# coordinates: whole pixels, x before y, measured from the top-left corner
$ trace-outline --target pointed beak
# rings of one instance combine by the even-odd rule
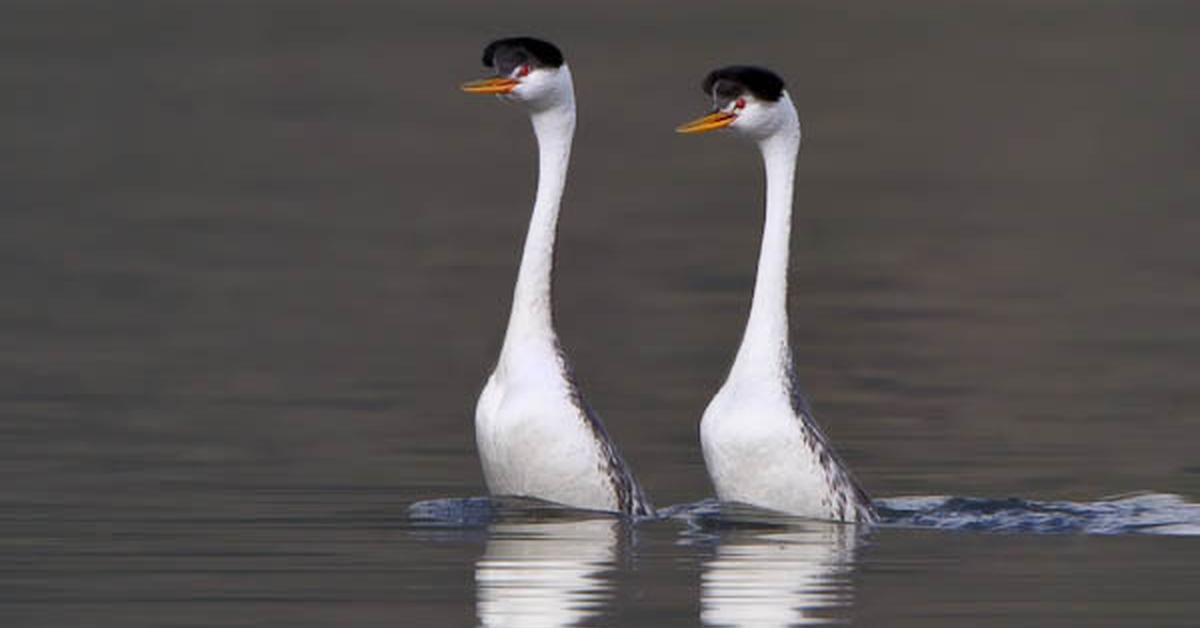
[[[683,134],[698,133],[710,131],[722,128],[730,125],[736,120],[737,114],[727,112],[717,111],[710,114],[686,123],[676,128],[676,132]]]
[[[516,79],[505,77],[496,77],[494,78],[477,80],[462,84],[461,88],[464,92],[480,94],[505,94],[511,92],[520,82]]]

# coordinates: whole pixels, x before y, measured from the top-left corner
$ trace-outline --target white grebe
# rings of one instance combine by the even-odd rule
[[[744,335],[729,375],[703,414],[700,429],[704,460],[719,499],[740,502],[801,516],[838,521],[869,521],[875,518],[871,503],[822,434],[796,384],[788,335],[787,278],[795,164],[801,136],[797,113],[780,77],[765,69],[745,66],[732,66],[710,72],[701,87],[714,100],[715,112],[677,128],[680,133],[694,133],[726,128],[757,143],[765,165],[767,185],[765,224],[751,309]]]
[[[572,77],[559,49],[547,42],[525,36],[494,41],[484,49],[483,64],[496,70],[496,77],[463,84],[464,92],[500,95],[504,100],[520,104],[529,112],[539,148],[539,169],[536,199],[523,251],[509,321],[499,359],[480,396],[476,410],[476,440],[488,488],[492,494],[534,497],[580,508],[618,512],[636,516],[652,514],[653,510],[600,420],[582,398],[553,327],[551,294],[553,254],[557,222],[569,159],[576,118]]]

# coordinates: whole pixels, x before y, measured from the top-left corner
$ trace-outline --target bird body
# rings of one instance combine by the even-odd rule
[[[767,380],[762,382],[727,382],[710,402],[701,421],[700,432],[705,463],[718,497],[723,501],[745,503],[809,518],[842,521],[868,520],[872,518],[869,502],[839,461],[823,435],[809,416],[795,410],[779,382]]]
[[[759,68],[736,66],[712,72],[704,83],[704,91],[712,96],[717,109],[711,114],[679,128],[680,132],[698,132],[727,127],[757,143],[766,169],[767,194],[764,228],[751,309],[741,344],[727,378],[704,412],[699,429],[706,466],[719,499],[740,502],[806,517],[842,521],[869,521],[875,517],[870,502],[823,435],[797,385],[790,346],[787,310],[787,281],[795,164],[801,137],[796,109],[778,76]]]
[[[479,399],[476,415],[476,441],[489,491],[494,494],[536,497],[574,507],[638,515],[650,515],[650,507],[598,419],[584,406],[572,381],[555,373],[536,374],[541,368],[522,373],[499,368],[489,378]]]
[[[575,127],[575,108],[572,76],[557,48],[547,42],[526,38],[512,38],[493,42],[484,52],[484,64],[497,69],[498,77],[463,85],[466,91],[501,94],[502,98],[524,105],[528,109],[540,152],[537,193],[514,290],[512,307],[499,359],[479,398],[475,415],[476,440],[485,479],[491,493],[539,498],[574,507],[638,515],[652,515],[652,508],[598,417],[584,401],[553,326],[551,290],[556,229]]]

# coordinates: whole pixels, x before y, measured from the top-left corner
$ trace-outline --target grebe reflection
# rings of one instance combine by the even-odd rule
[[[858,531],[857,526],[832,523],[814,522],[800,526],[776,530],[732,530],[722,534],[714,556],[704,563],[701,579],[701,621],[707,626],[767,627],[822,624],[836,621],[829,611],[847,605],[852,592],[850,579]]]
[[[477,615],[481,626],[546,627],[572,626],[599,614],[612,599],[614,585],[608,576],[613,571],[620,521],[611,518],[585,520],[511,523],[504,522],[491,525],[485,552],[476,564]]]

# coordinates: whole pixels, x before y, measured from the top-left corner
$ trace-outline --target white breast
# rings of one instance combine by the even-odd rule
[[[600,446],[586,420],[572,401],[569,388],[564,381],[555,386],[546,381],[509,381],[493,373],[480,397],[476,413],[476,440],[489,492],[499,495],[531,496],[575,507],[611,511],[619,508],[612,483],[605,472],[605,461]]]
[[[722,501],[735,501],[802,516],[824,519],[838,519],[835,506],[836,500],[821,461],[821,451],[813,445],[815,439],[805,434],[803,420],[795,415],[788,399],[767,387],[763,389],[727,386],[714,397],[701,421],[701,440],[705,461],[717,495]]]

